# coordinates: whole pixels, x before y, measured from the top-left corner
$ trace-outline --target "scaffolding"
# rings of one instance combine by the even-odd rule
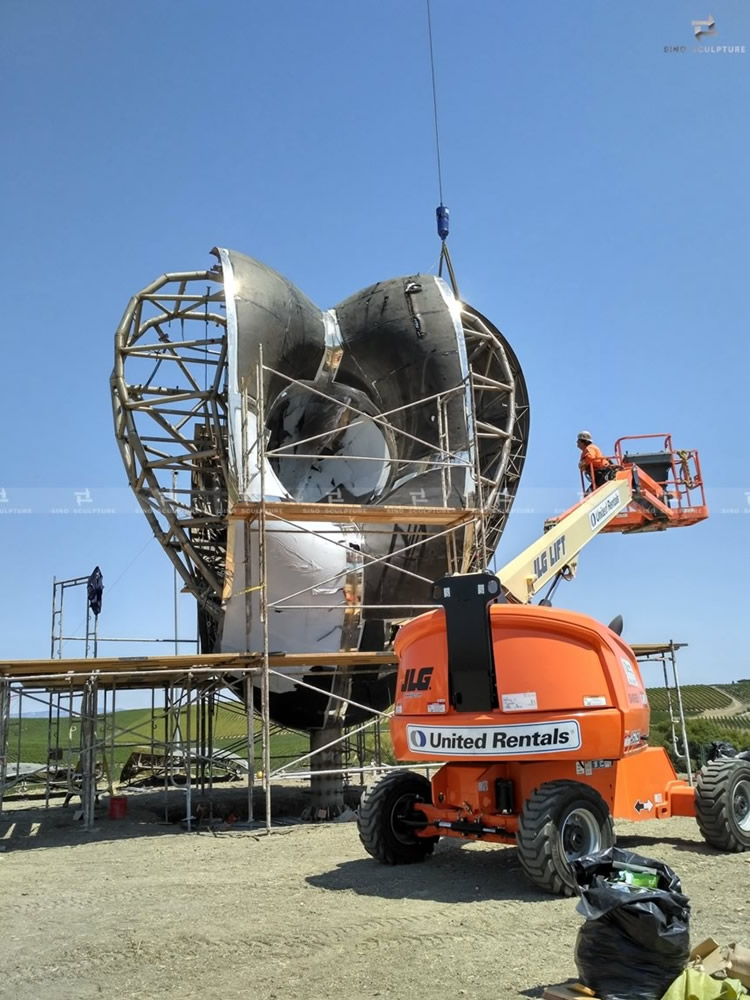
[[[252,650],[142,658],[61,659],[64,636],[62,606],[53,601],[52,660],[0,664],[0,754],[5,768],[11,697],[22,700],[41,699],[48,716],[47,760],[42,761],[46,800],[63,785],[66,795],[81,793],[84,824],[90,827],[100,779],[113,789],[117,754],[130,734],[138,764],[150,763],[168,788],[178,784],[185,790],[188,827],[195,786],[210,793],[217,768],[217,736],[212,719],[229,704],[242,720],[248,797],[247,820],[252,823],[256,775],[260,775],[266,830],[272,822],[271,782],[305,780],[314,772],[363,777],[386,766],[381,726],[390,714],[351,698],[351,677],[396,670],[391,645],[380,652],[360,650],[359,639],[369,611],[395,624],[427,608],[432,580],[410,568],[408,558],[432,543],[441,546],[444,573],[485,569],[505,524],[520,477],[528,431],[528,403],[519,367],[502,335],[470,305],[454,303],[461,378],[432,395],[420,395],[394,410],[372,415],[333,393],[341,350],[327,341],[318,379],[306,383],[257,357],[255,386],[233,384],[233,293],[224,287],[226,272],[220,264],[210,269],[165,274],[131,298],[115,334],[115,365],[111,381],[116,436],[135,497],[185,587],[197,599],[201,650],[219,649],[225,602],[231,594],[227,555],[231,524],[243,524],[247,543],[238,556],[254,586],[244,597],[246,616],[260,615],[260,637]],[[267,441],[266,381],[320,398],[352,428],[366,419],[386,435],[404,435],[418,452],[406,471],[395,454],[387,457],[393,479],[406,472],[433,473],[440,487],[434,505],[415,489],[410,504],[352,503],[332,494],[324,504],[269,497],[264,479],[269,463],[319,460],[322,435],[310,435],[288,447]],[[268,537],[279,524],[300,536],[311,534],[327,546],[342,546],[341,530],[398,538],[394,550],[377,555],[348,546],[345,578],[316,581],[315,586],[338,586],[344,623],[340,653],[278,653],[270,648],[268,616],[303,614],[311,608],[310,586],[269,598]],[[330,669],[329,705],[365,709],[370,718],[309,751],[278,762],[272,760],[271,681],[279,678],[321,696],[308,674],[311,665]],[[116,731],[117,693],[134,686],[152,690],[151,737],[144,749],[142,734]],[[367,604],[362,586],[366,572],[386,570],[417,585],[425,600]],[[429,434],[412,434],[392,422],[421,410],[431,414]],[[450,440],[449,414],[462,407],[467,435],[460,447]],[[242,409],[240,435],[232,421],[233,394]],[[373,455],[346,453],[347,463],[371,463]],[[312,766],[333,751],[334,767]],[[19,750],[13,785],[23,783]],[[259,474],[253,483],[248,477],[251,460]],[[335,524],[337,531],[320,530],[320,521]],[[156,706],[157,691],[163,691],[163,705]]]
[[[438,540],[443,547],[445,573],[465,573],[486,568],[505,523],[521,471],[529,412],[501,340],[477,312],[458,303],[468,360],[463,378],[431,395],[419,396],[394,411],[373,415],[331,393],[326,382],[305,382],[265,363],[260,349],[253,383],[238,386],[243,462],[231,469],[226,301],[219,270],[166,275],[131,300],[118,332],[113,387],[116,431],[131,485],[146,516],[188,591],[196,597],[202,621],[201,646],[214,649],[227,599],[240,595],[248,621],[258,611],[261,638],[254,650],[133,658],[61,659],[64,634],[61,603],[53,629],[52,660],[0,662],[0,813],[4,793],[35,782],[43,788],[46,806],[55,792],[81,797],[80,817],[86,829],[94,827],[96,799],[104,782],[111,796],[124,750],[131,769],[184,794],[184,826],[191,831],[200,820],[195,804],[206,805],[208,822],[220,819],[212,792],[223,774],[241,776],[245,789],[247,826],[272,831],[273,822],[272,785],[282,781],[300,782],[325,773],[362,783],[368,774],[388,768],[382,730],[391,713],[353,700],[348,683],[354,676],[396,670],[396,658],[390,644],[382,652],[358,649],[358,639],[368,612],[380,612],[394,625],[428,608],[432,580],[399,563],[404,556]],[[312,434],[285,445],[268,441],[265,385],[270,381],[320,399],[345,418],[350,429],[367,420],[391,434],[406,434],[422,453],[409,465],[434,474],[439,483],[438,504],[426,503],[416,490],[410,504],[352,503],[334,492],[322,503],[269,496],[265,470],[282,461],[320,462],[322,434]],[[332,704],[366,710],[371,718],[317,747],[274,759],[271,742],[282,732],[271,716],[271,681],[279,678],[320,696],[321,689],[309,681],[310,664],[330,670],[331,690],[324,693]],[[312,535],[327,546],[341,546],[340,528],[348,526],[361,535],[398,535],[399,545],[383,556],[349,547],[346,573],[270,598],[268,536],[280,524],[297,536]],[[269,616],[302,614],[311,609],[310,590],[327,585],[335,591],[344,622],[340,652],[290,653],[271,649]],[[426,600],[370,604],[364,598],[363,579],[368,570],[383,568],[416,581]],[[21,765],[23,701],[47,709],[46,758],[33,774]],[[152,692],[148,732],[118,723],[117,695],[134,688]],[[252,585],[233,596],[227,571],[228,533],[233,524],[242,524],[247,537],[239,558]],[[421,437],[392,426],[392,416],[429,408],[435,436]],[[471,430],[467,449],[456,449],[448,434],[448,411],[459,399]],[[125,368],[134,361],[146,366],[140,382],[126,381]],[[229,736],[216,726],[222,712],[231,712],[237,726]],[[341,746],[342,759],[326,769],[313,765]],[[665,656],[664,647],[634,647],[637,656]],[[347,462],[372,462],[373,455],[346,453]],[[468,484],[457,504],[454,478]],[[184,334],[187,324],[203,325],[202,335]],[[669,646],[677,691],[675,644]],[[11,717],[14,698],[17,702],[17,733]],[[262,820],[256,820],[257,798],[263,803]],[[7,762],[15,740],[15,762]],[[399,466],[393,455],[381,460]],[[173,374],[156,382],[166,368]]]
[[[439,472],[444,504],[439,506],[424,505],[417,496],[411,505],[311,503],[269,499],[264,485],[264,468],[286,451],[266,447],[263,378],[268,373],[308,393],[322,392],[265,365],[259,357],[256,400],[243,393],[243,416],[253,409],[259,430],[250,451],[257,456],[260,494],[251,500],[250,482],[240,483],[239,497],[229,505],[228,520],[246,524],[258,543],[244,547],[247,561],[257,554],[257,564],[245,568],[256,584],[262,626],[262,648],[256,651],[135,658],[61,659],[64,634],[61,601],[53,603],[53,660],[0,663],[0,710],[0,748],[5,768],[11,728],[7,710],[12,696],[18,698],[18,748],[15,771],[0,789],[0,811],[3,790],[35,781],[43,785],[47,806],[54,791],[64,790],[67,798],[80,795],[83,826],[91,830],[100,783],[104,780],[113,795],[117,753],[129,748],[136,757],[132,767],[147,764],[162,775],[165,788],[182,787],[185,797],[185,826],[192,829],[195,791],[208,796],[208,819],[213,819],[213,790],[217,767],[235,766],[244,772],[247,790],[247,823],[255,826],[255,782],[260,775],[264,828],[270,832],[273,823],[272,784],[281,781],[302,781],[322,774],[364,781],[366,774],[385,769],[381,725],[391,714],[357,702],[347,692],[346,681],[356,673],[396,671],[392,648],[379,652],[357,650],[356,640],[364,611],[377,610],[397,623],[433,604],[367,605],[362,600],[362,577],[368,568],[382,564],[419,581],[428,594],[433,581],[395,563],[404,553],[439,539],[444,543],[447,572],[468,572],[488,559],[487,501],[498,483],[480,472],[477,461],[479,436],[491,434],[487,426],[475,428],[475,446],[466,454],[453,453],[445,433],[447,408],[453,398],[475,391],[472,376],[427,400],[419,399],[403,408],[433,405],[439,440],[421,442],[431,455],[420,467]],[[392,531],[401,525],[406,543],[383,557],[360,551],[342,583],[340,603],[348,620],[349,647],[335,653],[287,654],[270,650],[268,620],[270,613],[291,614],[315,607],[304,598],[313,588],[336,582],[324,579],[269,601],[267,539],[271,524],[279,522],[298,534],[313,533],[329,545],[342,545],[339,539],[315,527],[321,522],[356,526],[359,531]],[[336,739],[277,764],[271,759],[272,736],[279,731],[272,719],[270,700],[271,678],[284,678],[320,696],[320,689],[305,677],[311,664],[334,671],[334,683],[326,696],[334,703],[367,711],[370,720],[344,729]],[[23,698],[44,704],[48,715],[47,758],[42,768],[24,771],[20,748]],[[118,692],[135,688],[152,690],[150,746],[144,747],[141,733],[130,733],[115,721]],[[243,719],[245,735],[236,748],[246,751],[243,759],[229,747],[217,747],[217,735],[213,727],[217,706],[230,704]],[[457,470],[468,472],[472,485],[469,507],[449,506],[450,477]],[[294,459],[315,462],[314,438],[296,441]],[[315,759],[340,746],[344,752],[339,767],[315,768]],[[352,410],[349,427],[367,415],[331,397],[331,404]],[[153,692],[164,691],[164,703],[157,712]],[[252,687],[261,688],[260,710],[255,709]],[[347,456],[347,461],[367,460],[367,456]],[[163,724],[163,733],[158,739],[152,730]],[[77,578],[64,584],[77,585],[88,578]],[[244,691],[243,702],[237,701],[236,691]],[[373,733],[371,748],[365,741]]]
[[[304,684],[305,657],[298,654],[256,653],[124,658],[0,661],[0,819],[5,796],[32,793],[50,809],[52,797],[80,798],[80,806],[72,815],[88,831],[95,829],[95,809],[104,788],[111,797],[118,794],[117,783],[127,785],[140,769],[149,785],[164,789],[164,821],[180,821],[187,832],[223,822],[228,814],[214,795],[223,778],[233,778],[244,786],[244,808],[232,808],[243,817],[233,828],[273,832],[271,784],[304,782],[315,773],[310,762],[322,750],[300,752],[303,733],[295,750],[276,758],[270,755],[271,738],[287,732],[257,711],[249,694],[252,683],[275,675]],[[333,772],[361,788],[367,777],[398,765],[385,761],[382,727],[391,712],[378,712],[367,722],[342,733],[343,761]],[[671,712],[675,756],[684,760],[688,779],[692,782],[675,653],[685,644],[673,642],[632,646],[640,664],[661,663],[675,710]],[[320,657],[321,665],[348,671],[396,666],[394,652],[375,653],[346,652]],[[138,689],[151,692],[151,710],[146,716],[149,736],[144,736],[143,723],[132,728],[118,720],[117,694]],[[34,720],[44,735],[46,760],[23,764],[24,726]],[[245,700],[240,701],[230,693],[238,677],[244,679]],[[230,714],[236,727],[217,729],[216,722],[222,712]],[[44,718],[30,720],[22,706],[44,707]],[[180,792],[182,805],[175,811],[167,792]],[[264,766],[256,773],[257,745],[262,744]],[[432,761],[424,766],[427,774],[443,765]],[[164,704],[156,705],[155,692],[163,691]],[[256,818],[257,797],[263,805],[261,818]]]
[[[256,745],[270,748],[271,737],[287,731],[258,715],[249,696],[252,680],[264,671],[260,654],[216,654],[198,659],[188,655],[161,657],[88,659],[9,661],[0,663],[0,816],[5,795],[37,789],[48,809],[53,795],[65,795],[65,806],[73,797],[80,797],[80,808],[75,814],[85,829],[92,830],[102,785],[114,797],[118,770],[121,785],[143,771],[151,775],[149,785],[161,780],[164,792],[179,788],[184,794],[183,822],[188,832],[202,819],[212,822],[221,819],[214,794],[222,775],[245,782],[247,826],[255,829]],[[383,770],[381,722],[386,713],[377,713],[374,719],[345,733],[343,774],[362,783],[366,774]],[[268,751],[260,777],[264,801],[263,827],[270,832],[272,825],[270,790],[272,781],[302,781],[310,776],[309,754],[299,747],[275,761]],[[137,726],[130,727],[117,719],[117,695],[134,689],[151,692],[151,709]],[[44,729],[45,760],[23,763],[22,756],[28,741],[23,728],[38,722],[37,733]],[[299,657],[271,656],[267,671],[296,680],[304,669]],[[362,657],[358,654],[331,656],[329,665],[350,668]],[[238,677],[246,681],[244,703],[231,694]],[[44,719],[24,715],[24,706],[44,707]],[[379,665],[393,665],[393,654],[380,655]],[[368,748],[362,736],[370,729],[374,732],[373,744]],[[224,730],[218,733],[215,723],[222,712],[225,718]],[[156,705],[155,692],[164,691],[163,705]],[[165,796],[165,820],[170,818],[169,803]],[[232,718],[235,727],[226,728],[226,715]],[[200,802],[200,815],[195,814],[195,803]],[[374,759],[367,764],[368,749]]]
[[[646,647],[641,647],[640,659],[643,665],[660,664],[662,669],[666,698],[672,751],[675,759],[684,766],[690,786],[694,786],[694,777],[690,754],[684,708],[676,654],[678,649],[682,648],[687,644],[671,641],[668,643],[656,644]]]

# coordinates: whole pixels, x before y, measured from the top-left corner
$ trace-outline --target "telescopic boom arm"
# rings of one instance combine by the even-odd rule
[[[547,530],[545,534],[508,563],[497,571],[504,597],[512,603],[527,603],[548,583],[564,570],[574,573],[578,555],[585,545],[601,531],[619,512],[626,509],[632,497],[629,479],[615,479],[600,486],[564,517]]]

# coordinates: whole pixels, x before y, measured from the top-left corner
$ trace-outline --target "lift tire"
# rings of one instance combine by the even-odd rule
[[[570,896],[577,890],[570,864],[570,860],[614,846],[615,836],[612,819],[607,804],[596,790],[580,782],[560,780],[543,784],[534,790],[526,802],[519,817],[517,840],[519,859],[528,878],[540,888],[552,894]]]
[[[750,761],[733,758],[718,758],[705,765],[700,771],[696,786],[695,799],[697,823],[706,842],[719,850],[731,852],[750,850]]]
[[[358,816],[358,829],[361,842],[370,855],[382,863],[394,865],[421,862],[432,853],[439,837],[424,838],[416,836],[414,828],[399,824],[399,817],[412,810],[414,804],[420,802],[431,803],[431,785],[428,779],[422,775],[406,770],[398,770],[389,773],[364,792],[360,802]]]

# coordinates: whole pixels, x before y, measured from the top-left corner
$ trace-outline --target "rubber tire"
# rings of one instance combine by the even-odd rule
[[[402,833],[400,837],[393,829],[393,810],[399,800],[406,796],[413,796],[414,800],[431,803],[432,793],[430,781],[422,775],[406,770],[391,771],[364,793],[360,802],[358,814],[358,829],[361,842],[370,855],[380,862],[391,865],[417,863],[422,861],[432,853],[440,837],[424,838]]]
[[[563,852],[561,832],[568,815],[577,808],[583,807],[590,811],[598,821],[602,850],[614,846],[616,837],[608,806],[596,790],[580,782],[561,780],[543,784],[533,791],[520,814],[516,840],[521,864],[528,878],[544,891],[557,895],[571,896],[577,891],[572,870]]]
[[[696,817],[699,828],[707,843],[720,850],[730,852],[741,852],[750,849],[750,831],[741,830],[734,815],[732,805],[734,789],[738,780],[750,781],[750,761],[727,758],[719,758],[702,767],[698,777],[695,795]]]

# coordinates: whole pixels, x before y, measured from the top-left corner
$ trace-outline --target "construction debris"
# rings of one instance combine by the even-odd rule
[[[722,979],[713,977],[695,968],[687,968],[672,984],[664,995],[663,1000],[738,1000],[749,996],[744,986],[739,980],[727,977]]]
[[[689,968],[693,969],[712,977],[721,978],[726,978],[730,977],[739,981],[746,989],[750,989],[750,948],[741,944],[731,943],[722,947],[713,937],[706,939],[694,948],[690,955]]]

